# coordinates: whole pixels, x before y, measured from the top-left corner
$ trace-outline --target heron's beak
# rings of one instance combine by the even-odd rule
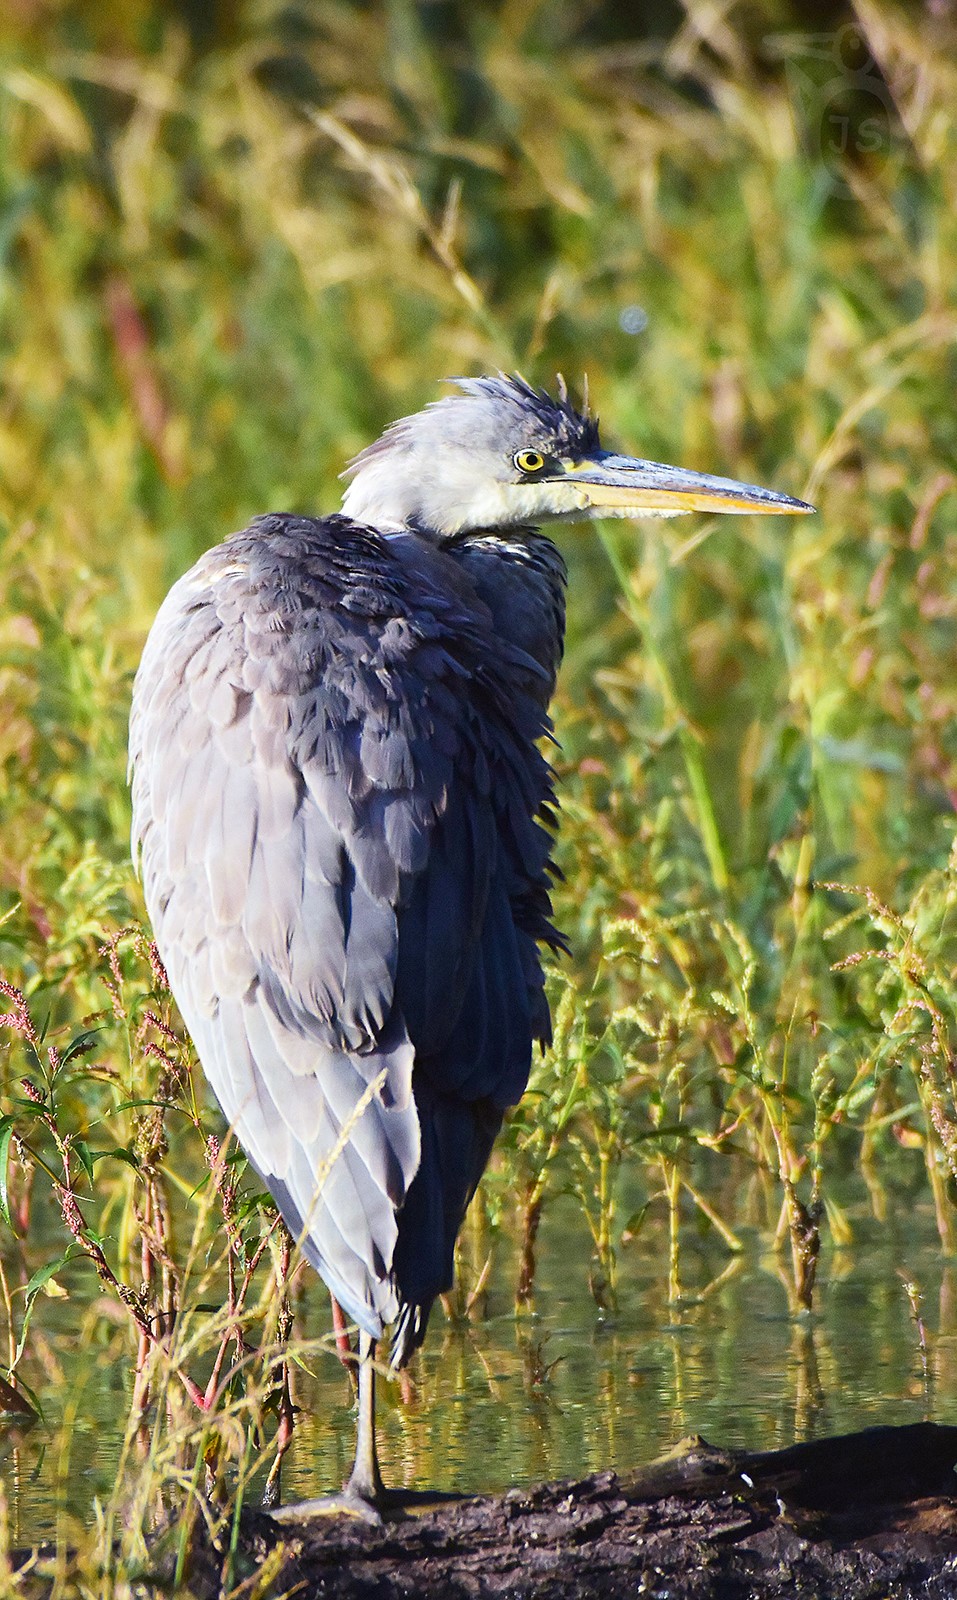
[[[775,491],[711,475],[695,473],[680,468],[601,451],[591,457],[567,465],[562,481],[572,483],[587,495],[587,507],[599,516],[630,517],[673,515],[694,511],[715,513],[806,514],[816,510],[811,505]]]

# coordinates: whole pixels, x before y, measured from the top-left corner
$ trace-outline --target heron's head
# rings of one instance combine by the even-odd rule
[[[602,450],[596,419],[572,406],[562,382],[556,399],[531,387],[521,378],[501,376],[454,380],[460,392],[428,405],[423,411],[393,423],[378,441],[355,456],[343,476],[350,479],[342,509],[355,520],[383,529],[413,526],[440,539],[473,530],[537,526],[548,521],[611,517],[668,517],[692,511],[718,512],[805,513],[813,507],[770,490]]]

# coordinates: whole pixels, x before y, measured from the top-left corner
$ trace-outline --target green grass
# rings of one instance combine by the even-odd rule
[[[266,7],[202,51],[146,3],[111,29],[109,8],[75,8],[43,26],[0,26],[0,706],[0,974],[25,997],[32,1019],[2,1035],[3,1258],[13,1379],[39,1388],[44,1269],[52,1263],[82,1306],[94,1268],[125,1313],[131,1356],[158,1305],[181,1314],[162,1351],[143,1348],[131,1394],[130,1458],[155,1466],[124,1534],[134,1555],[157,1481],[196,1499],[203,1480],[268,1471],[278,1403],[274,1235],[231,1323],[199,1309],[267,1238],[269,1214],[229,1194],[202,1141],[218,1125],[140,935],[142,904],[128,861],[124,726],[138,650],[165,587],[204,548],[264,509],[334,507],[343,461],[393,417],[433,397],[443,374],[518,366],[538,382],[586,374],[608,438],[645,455],[768,484],[815,500],[820,515],[791,523],[727,520],[561,534],[572,572],[570,648],[556,709],[563,808],[559,916],[576,952],[553,976],[557,1039],[501,1144],[465,1241],[464,1312],[488,1249],[521,1304],[534,1295],[535,1243],[556,1196],[573,1193],[595,1257],[581,1293],[613,1307],[627,1243],[653,1218],[667,1220],[670,1295],[681,1303],[683,1231],[704,1225],[736,1253],[754,1221],[784,1254],[794,1311],[813,1305],[822,1239],[849,1239],[848,1181],[880,1219],[920,1182],[948,1252],[957,1242],[955,811],[957,792],[957,68],[953,25],[870,3],[857,8],[872,64],[854,79],[791,33],[785,7],[730,8],[704,38],[687,22],[667,40],[612,40],[603,14],[583,5],[363,9],[323,0],[269,20]],[[187,1395],[245,1337],[251,1350],[203,1417]],[[827,148],[830,109],[851,105],[851,159]],[[117,1529],[116,1505],[102,1513],[100,1555]],[[634,305],[648,316],[643,332],[624,332]]]

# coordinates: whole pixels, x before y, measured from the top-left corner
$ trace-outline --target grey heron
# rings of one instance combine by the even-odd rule
[[[151,628],[135,683],[130,740],[135,846],[154,933],[179,1007],[222,1111],[305,1255],[360,1331],[359,1428],[347,1500],[376,1504],[383,1496],[374,1432],[376,1346],[391,1329],[391,1363],[400,1368],[422,1341],[433,1300],[451,1286],[455,1239],[505,1114],[524,1093],[534,1044],[550,1038],[540,949],[561,947],[549,899],[554,791],[542,744],[564,640],[565,563],[539,527],[545,522],[706,512],[805,513],[813,508],[782,493],[605,451],[589,409],[502,375],[455,380],[457,391],[398,421],[351,462],[341,512],[324,517],[266,514],[206,553],[172,588]]]

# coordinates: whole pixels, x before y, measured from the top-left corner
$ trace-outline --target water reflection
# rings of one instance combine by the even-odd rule
[[[536,1317],[514,1320],[492,1291],[490,1319],[466,1329],[436,1328],[416,1368],[414,1402],[390,1407],[384,1418],[382,1451],[396,1481],[476,1492],[613,1467],[628,1469],[664,1451],[692,1432],[718,1443],[762,1449],[879,1422],[904,1422],[947,1411],[957,1390],[957,1285],[953,1268],[942,1264],[932,1216],[926,1215],[903,1245],[876,1227],[861,1226],[854,1253],[832,1254],[825,1264],[816,1316],[792,1318],[776,1258],[756,1253],[727,1267],[727,1257],[698,1253],[696,1293],[685,1265],[686,1299],[677,1310],[668,1306],[666,1258],[653,1240],[630,1258],[617,1318],[598,1319],[564,1250],[558,1260],[545,1242]],[[299,1398],[308,1407],[285,1487],[288,1494],[310,1494],[323,1477],[332,1482],[348,1466],[352,1416],[343,1413],[341,1444],[332,1455],[328,1435],[330,1392],[321,1379]],[[904,1262],[924,1287],[928,1377],[923,1381],[920,1344],[901,1277]]]
[[[428,1342],[404,1386],[383,1385],[381,1452],[388,1479],[409,1486],[478,1491],[641,1464],[695,1432],[718,1444],[768,1449],[829,1432],[948,1414],[957,1393],[957,1271],[942,1259],[932,1215],[910,1215],[906,1240],[872,1221],[860,1221],[853,1249],[826,1256],[815,1317],[792,1318],[779,1261],[756,1235],[739,1259],[697,1241],[682,1262],[683,1301],[669,1306],[667,1240],[649,1229],[624,1257],[619,1311],[615,1319],[598,1317],[587,1292],[587,1246],[577,1260],[558,1218],[542,1232],[536,1313],[515,1318],[507,1298],[508,1274],[503,1262],[488,1288],[486,1320],[452,1328],[437,1311]],[[15,1543],[51,1534],[64,1511],[89,1526],[94,1498],[110,1494],[130,1399],[130,1359],[126,1331],[90,1317],[78,1345],[72,1299],[56,1303],[40,1334],[30,1382],[39,1387],[47,1370],[44,1419],[28,1435],[9,1441],[2,1467]],[[298,1429],[284,1472],[284,1499],[303,1497],[343,1481],[351,1465],[354,1431],[350,1380],[333,1356],[315,1356],[311,1374],[295,1373]],[[329,1311],[320,1285],[311,1280],[298,1305],[297,1328],[304,1336],[326,1326]],[[917,1285],[924,1344],[904,1285]],[[76,1419],[67,1448],[59,1424],[70,1411]]]

